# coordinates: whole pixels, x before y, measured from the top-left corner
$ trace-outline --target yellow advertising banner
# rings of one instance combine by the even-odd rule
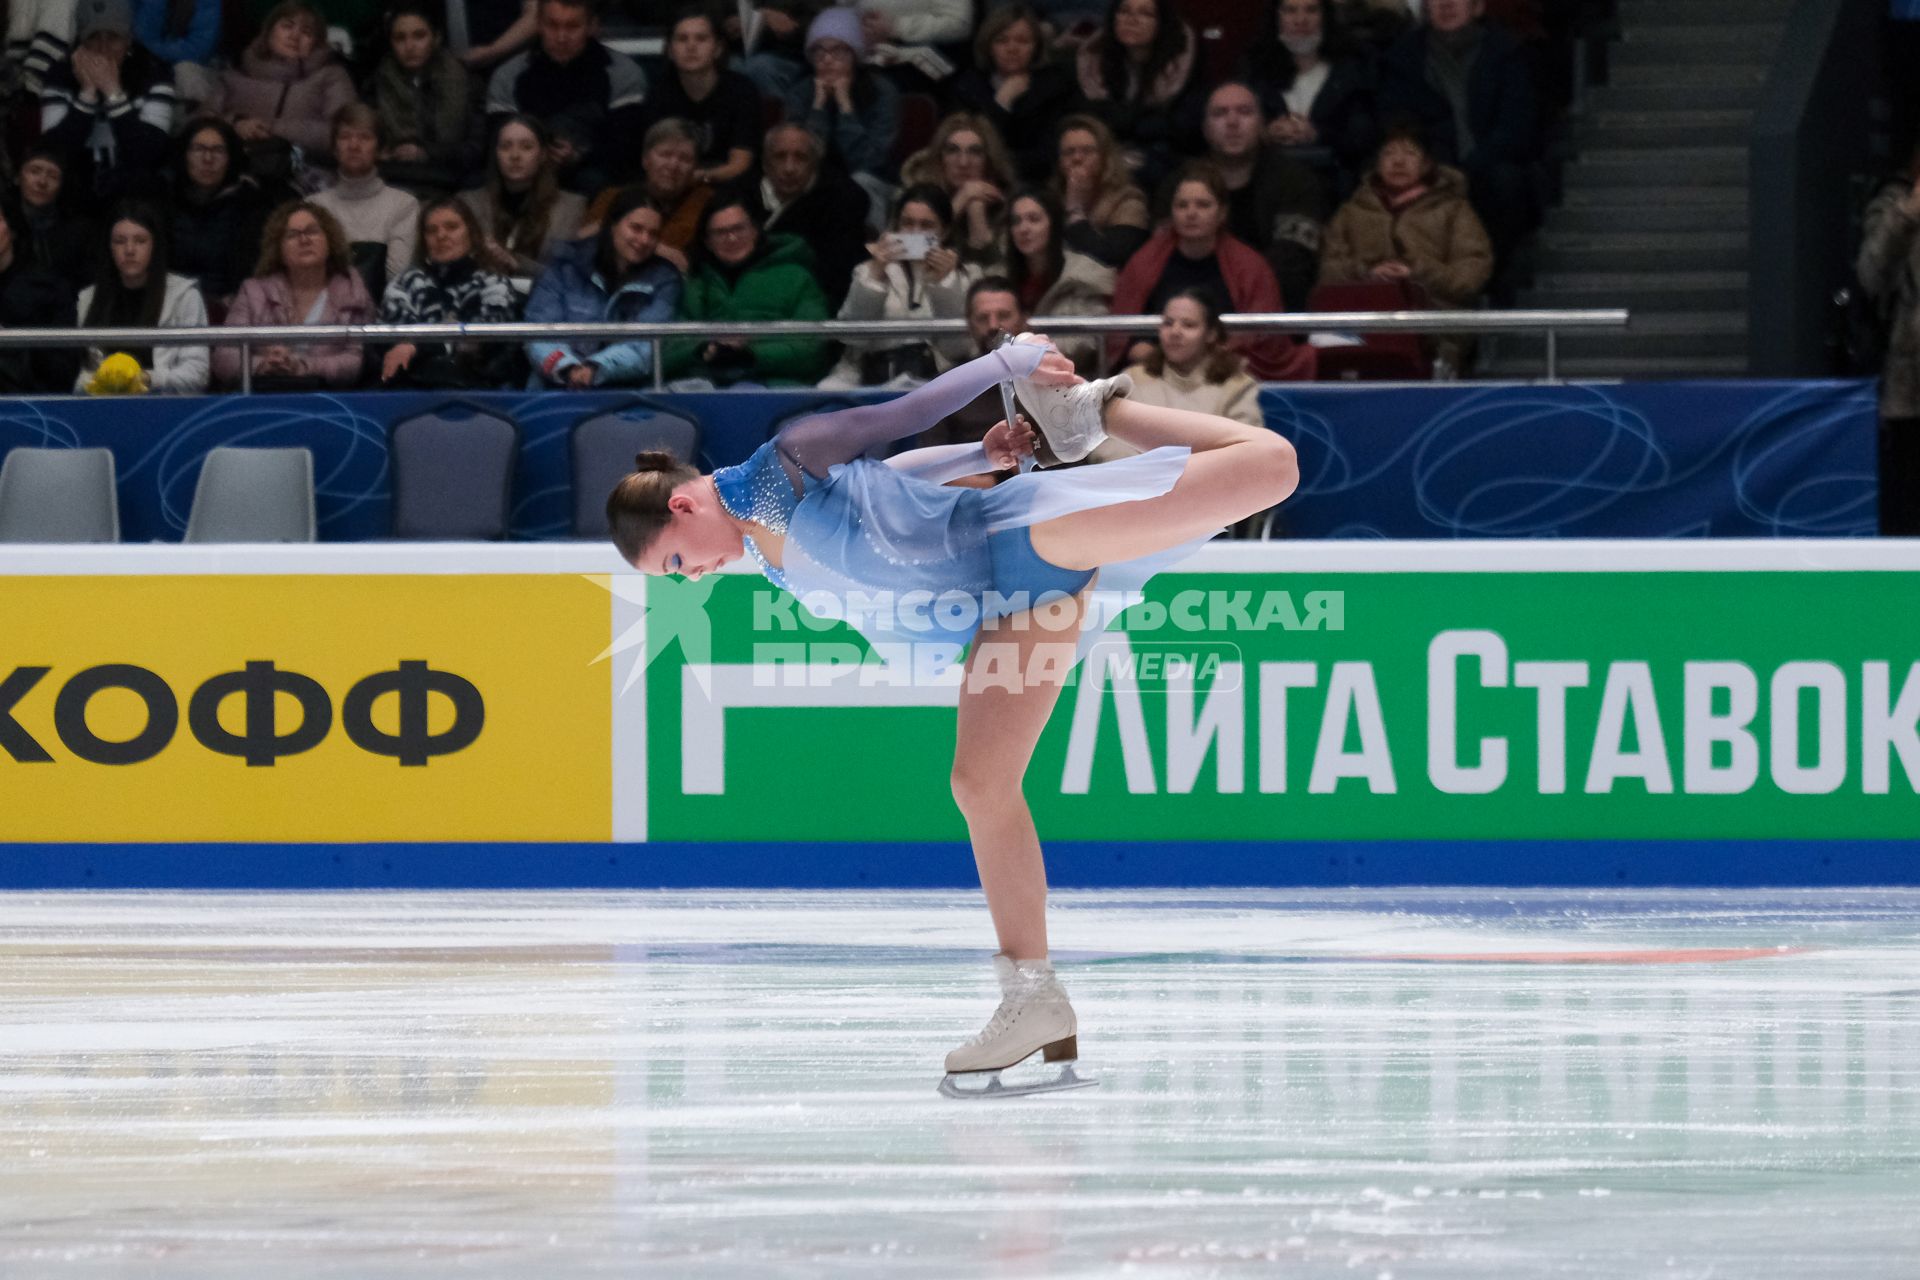
[[[0,841],[603,841],[610,838],[611,681],[607,665],[594,663],[610,632],[610,596],[579,574],[90,575],[0,577]]]

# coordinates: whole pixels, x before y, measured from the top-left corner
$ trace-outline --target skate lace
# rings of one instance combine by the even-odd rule
[[[1005,1031],[1014,1019],[1020,1002],[1012,995],[1007,995],[998,1007],[983,1030],[968,1042],[971,1046],[979,1046],[987,1043]]]
[[[1004,994],[1003,999],[982,1031],[968,1043],[975,1046],[982,1045],[1001,1035],[1019,1016],[1024,1007],[1037,1001],[1052,993],[1059,993],[1057,983],[1050,978],[1029,980]]]

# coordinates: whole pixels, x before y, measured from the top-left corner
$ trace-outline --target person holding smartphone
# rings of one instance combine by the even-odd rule
[[[948,243],[953,209],[945,193],[934,185],[909,186],[897,199],[888,230],[868,246],[868,260],[856,268],[837,318],[851,320],[964,318],[967,289],[979,272],[961,261],[959,253]],[[866,386],[914,387],[970,357],[966,338],[960,337],[905,343],[884,339],[848,342],[840,362],[818,385],[823,389],[843,390]]]

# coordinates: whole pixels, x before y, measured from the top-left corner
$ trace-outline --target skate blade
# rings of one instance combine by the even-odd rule
[[[1074,1061],[1066,1061],[1050,1074],[1031,1079],[1015,1078],[1012,1082],[1002,1078],[1012,1068],[980,1072],[948,1073],[940,1083],[937,1091],[943,1096],[956,1099],[1007,1099],[1098,1086],[1099,1080],[1078,1075]]]

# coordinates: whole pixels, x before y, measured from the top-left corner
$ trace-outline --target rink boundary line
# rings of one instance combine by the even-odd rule
[[[1431,573],[1808,572],[1920,572],[1920,541],[1853,539],[1744,539],[1710,540],[1568,539],[1540,540],[1217,542],[1201,548],[1172,572]],[[163,543],[114,546],[14,545],[0,552],[0,576],[130,576],[293,574],[389,575],[633,574],[609,547],[595,541],[509,544],[439,543],[244,544],[212,546]],[[754,574],[755,569],[741,562],[720,572]]]
[[[965,842],[794,842],[338,843],[0,844],[0,890],[106,889],[303,890],[358,889],[709,889],[978,890],[974,862]],[[1430,840],[1341,842],[1047,841],[1049,880],[1058,889],[1434,888],[1438,886],[1553,889],[1768,888],[1920,886],[1920,840]]]

